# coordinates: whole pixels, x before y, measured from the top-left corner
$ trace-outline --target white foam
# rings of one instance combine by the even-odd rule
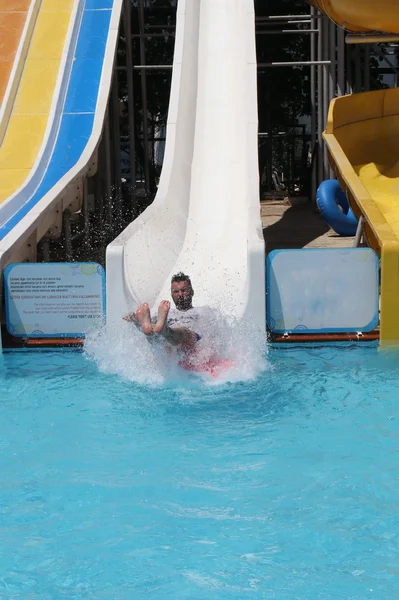
[[[216,377],[206,372],[188,372],[179,366],[179,354],[161,339],[147,338],[131,323],[123,321],[113,326],[91,331],[87,336],[85,344],[85,353],[87,358],[94,361],[102,372],[118,375],[130,381],[153,386],[182,386],[191,385],[199,381],[212,385],[217,385],[255,379],[266,367],[266,336],[250,324],[227,319],[216,312],[214,317],[205,328],[205,334],[198,344],[194,365],[201,365],[210,360],[218,360],[232,363],[232,366],[222,370]]]

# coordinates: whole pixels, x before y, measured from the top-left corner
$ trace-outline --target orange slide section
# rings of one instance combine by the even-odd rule
[[[17,50],[30,6],[32,0],[0,0],[0,104],[1,106],[7,86]]]
[[[308,3],[316,7],[332,19],[337,25],[350,31],[356,32],[377,31],[392,33],[399,33],[399,0],[308,0]]]

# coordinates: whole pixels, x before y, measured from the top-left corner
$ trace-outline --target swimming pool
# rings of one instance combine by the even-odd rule
[[[139,385],[99,371],[96,365],[80,353],[18,353],[3,355],[0,379],[1,416],[0,427],[1,460],[0,525],[0,598],[28,600],[90,599],[141,600],[240,600],[244,598],[289,600],[398,599],[399,590],[399,452],[398,353],[383,353],[375,347],[270,349],[266,369],[256,380],[213,387],[202,384],[162,387]]]

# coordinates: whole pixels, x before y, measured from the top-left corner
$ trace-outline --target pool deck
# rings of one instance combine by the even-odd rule
[[[315,205],[310,202],[300,202],[292,205],[288,199],[280,200],[261,200],[261,213],[266,249],[266,254],[275,249],[290,248],[344,248],[353,246],[354,237],[341,237],[331,230],[322,218]]]

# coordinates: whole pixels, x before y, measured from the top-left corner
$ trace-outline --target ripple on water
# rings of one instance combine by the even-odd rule
[[[210,386],[206,382],[174,379],[136,381],[114,365],[103,371],[101,361],[107,357],[67,353],[5,355],[0,380],[0,459],[2,467],[0,498],[0,595],[11,600],[102,599],[241,600],[246,597],[286,600],[330,600],[378,598],[397,600],[399,501],[398,455],[399,411],[397,400],[398,358],[374,348],[326,348],[268,350],[267,367],[251,379]],[[126,353],[131,362],[137,355]]]

